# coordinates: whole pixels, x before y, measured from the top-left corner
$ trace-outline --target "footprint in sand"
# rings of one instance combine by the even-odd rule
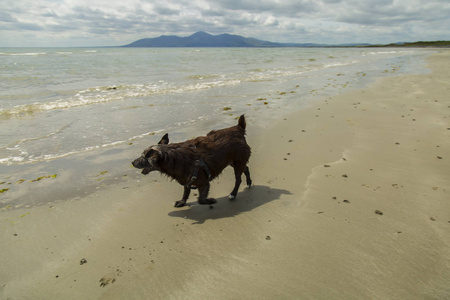
[[[111,283],[111,284],[115,282],[117,280],[114,278],[108,277],[104,277],[99,281],[100,283],[100,287],[104,287],[109,284]]]

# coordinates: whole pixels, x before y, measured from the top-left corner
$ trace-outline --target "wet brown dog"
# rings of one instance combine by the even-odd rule
[[[169,144],[168,134],[164,135],[158,145],[148,147],[144,151],[141,156],[132,162],[133,166],[139,169],[143,169],[142,174],[146,175],[152,171],[158,171],[174,179],[179,183],[184,186],[184,193],[182,199],[175,203],[175,207],[180,207],[184,206],[189,196],[191,188],[199,188],[199,193],[198,202],[201,204],[212,204],[217,202],[212,198],[207,198],[210,187],[210,181],[217,177],[229,164],[234,168],[235,178],[235,187],[229,196],[230,200],[235,198],[242,180],[241,179],[242,173],[245,173],[247,186],[250,187],[252,183],[247,165],[251,152],[245,138],[246,121],[243,114],[239,119],[238,124],[232,127],[219,130],[214,130],[204,136],[178,143]]]

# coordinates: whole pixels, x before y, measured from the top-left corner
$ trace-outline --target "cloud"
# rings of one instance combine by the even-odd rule
[[[336,21],[345,23],[365,25],[389,26],[411,22],[431,21],[437,19],[447,19],[447,23],[450,17],[450,3],[447,1],[442,1],[438,0],[425,2],[416,0],[400,1],[384,0],[358,1],[352,3],[351,1],[345,2],[345,6],[337,7]]]
[[[223,9],[235,11],[246,11],[255,13],[268,12],[278,15],[289,16],[297,16],[301,15],[318,10],[320,1],[308,0],[297,0],[295,1],[291,0],[285,1],[263,0],[220,0],[216,3]]]
[[[7,23],[14,22],[17,20],[10,15],[12,14],[2,11],[0,11],[0,22],[2,22],[3,24],[3,22]]]
[[[44,29],[45,28],[37,24],[31,23],[24,23],[20,22],[16,24],[15,28],[24,30],[33,31],[40,31]]]
[[[117,0],[2,0],[0,4],[0,29],[2,33],[0,46],[26,46],[41,45],[76,46],[75,42],[84,44],[77,46],[112,45],[121,45],[141,38],[158,36],[164,34],[189,35],[200,30],[215,34],[228,32],[267,40],[283,42],[316,42],[320,43],[349,42],[384,42],[443,39],[450,39],[450,2],[445,0],[260,0],[129,0],[125,2]]]

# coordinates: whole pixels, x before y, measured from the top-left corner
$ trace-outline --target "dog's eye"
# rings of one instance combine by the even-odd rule
[[[154,151],[155,150],[151,149],[149,150],[144,152],[142,156],[146,158],[150,158],[152,154]]]
[[[155,149],[151,149],[147,152],[143,154],[145,154],[145,158],[149,159],[150,158],[157,158],[158,156],[158,151],[154,150]]]

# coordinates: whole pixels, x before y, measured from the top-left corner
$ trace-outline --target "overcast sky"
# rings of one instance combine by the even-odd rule
[[[450,40],[450,0],[178,0],[0,0],[0,47],[45,46],[115,46],[127,44],[138,39],[163,35],[187,36],[201,30],[213,34],[229,33],[276,42],[319,43],[335,44],[356,42],[383,43],[402,41],[435,40]]]

